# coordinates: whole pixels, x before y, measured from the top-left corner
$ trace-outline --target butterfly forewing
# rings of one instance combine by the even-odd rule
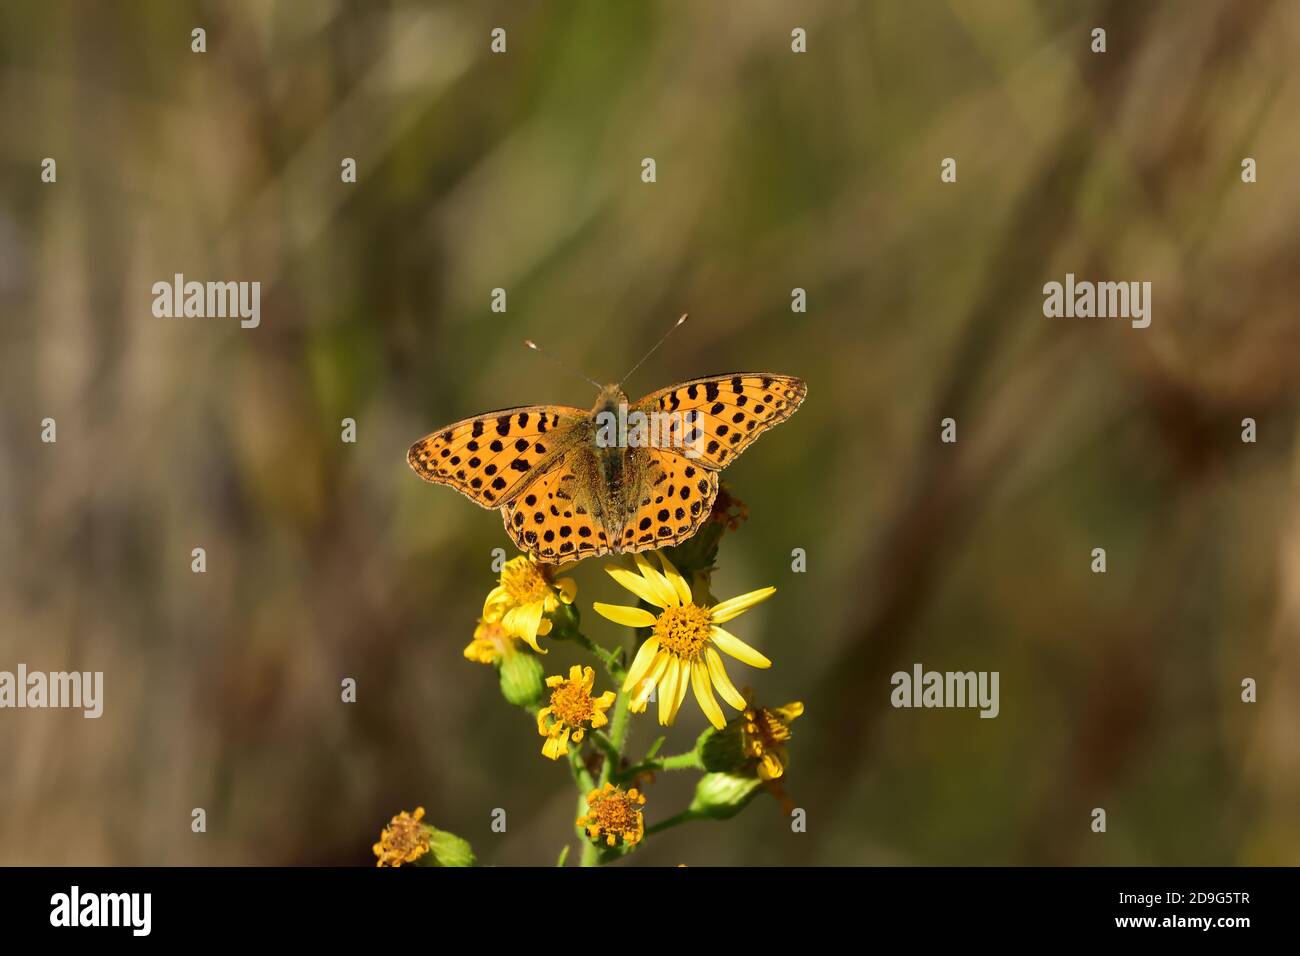
[[[454,487],[483,507],[500,508],[557,456],[572,446],[572,427],[588,418],[585,410],[561,406],[528,406],[492,412],[456,423],[417,441],[408,450],[408,464],[425,480]]]
[[[806,393],[806,383],[795,377],[765,373],[736,373],[696,379],[655,392],[640,400],[635,407],[649,414],[657,412],[682,415],[686,443],[695,447],[698,457],[694,460],[712,469],[722,469],[748,447],[763,432],[791,416],[801,403]],[[703,434],[692,434],[692,428],[701,430]],[[692,422],[691,412],[697,414]]]

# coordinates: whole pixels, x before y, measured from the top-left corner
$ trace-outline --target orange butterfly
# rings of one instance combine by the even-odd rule
[[[707,518],[719,488],[718,471],[735,459],[763,432],[790,417],[806,395],[806,384],[798,378],[768,373],[735,373],[695,379],[652,393],[630,406],[619,384],[602,387],[593,409],[545,405],[498,410],[458,422],[415,442],[408,451],[408,464],[425,480],[453,487],[484,508],[501,509],[506,530],[520,548],[546,564],[612,553],[628,553],[674,545],[690,538]]]

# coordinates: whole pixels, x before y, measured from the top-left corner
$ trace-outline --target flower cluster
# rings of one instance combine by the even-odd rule
[[[583,865],[601,864],[635,850],[650,835],[694,819],[725,819],[738,813],[761,788],[787,801],[779,787],[788,769],[792,722],[804,712],[800,701],[773,708],[757,705],[733,683],[723,657],[760,670],[772,667],[771,659],[725,626],[775,594],[775,587],[763,587],[720,601],[710,593],[720,539],[748,517],[746,506],[723,489],[697,535],[678,546],[609,563],[603,570],[636,600],[635,604],[592,603],[592,609],[602,618],[631,629],[630,642],[602,646],[582,632],[571,565],[547,565],[525,554],[507,561],[487,596],[465,658],[497,668],[504,697],[533,716],[545,759],[566,760],[578,790],[575,832],[581,839]],[[462,865],[473,858],[467,843],[422,823],[423,808],[394,817],[373,849],[381,865]],[[676,723],[689,689],[708,723],[691,751],[660,756],[661,737],[639,760],[630,754],[629,716],[642,714],[655,702],[658,725]],[[647,828],[644,818],[645,789],[660,771],[702,771],[690,807]],[[564,673],[547,676],[542,658],[560,641],[592,656],[594,665],[574,664]]]

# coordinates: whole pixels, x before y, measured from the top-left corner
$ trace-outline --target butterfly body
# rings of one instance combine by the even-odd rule
[[[424,480],[452,486],[483,507],[501,509],[507,532],[519,547],[543,562],[566,561],[609,553],[628,553],[677,544],[692,536],[708,516],[718,489],[718,472],[743,451],[759,434],[789,417],[803,400],[807,386],[797,378],[765,373],[736,373],[698,379],[655,392],[630,405],[619,385],[604,386],[590,412],[570,406],[531,406],[495,411],[453,424],[414,443],[408,451],[408,463]]]

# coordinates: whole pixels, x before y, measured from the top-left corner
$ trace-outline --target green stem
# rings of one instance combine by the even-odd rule
[[[574,631],[572,635],[572,639],[599,659],[612,679],[617,685],[621,685],[625,673],[621,665],[621,651],[611,651],[597,644],[580,632]]]
[[[599,784],[603,786],[617,770],[627,733],[629,710],[630,694],[620,693],[615,701],[614,712],[610,725],[608,739],[610,750],[600,774]]]
[[[580,792],[580,796],[584,801],[586,795],[595,787],[591,776],[581,758],[581,749],[574,747],[569,750],[568,756],[571,771],[576,786]]]
[[[647,836],[661,832],[671,828],[696,819],[704,818],[704,815],[691,810],[686,810],[674,816],[661,821],[653,825],[646,829]]]
[[[696,751],[693,751],[641,762],[624,770],[618,775],[620,780],[628,780],[641,773],[689,769],[705,770],[700,756]]]
[[[605,734],[600,731],[592,731],[589,735],[593,741],[601,750],[604,754],[607,762],[611,762],[617,765],[621,759],[621,755],[619,749]]]
[[[576,747],[569,750],[569,761],[575,784],[578,790],[574,829],[582,848],[580,866],[596,866],[598,850],[591,842],[585,830],[575,822],[587,813],[587,795],[594,787],[593,781],[581,758],[581,749]]]

